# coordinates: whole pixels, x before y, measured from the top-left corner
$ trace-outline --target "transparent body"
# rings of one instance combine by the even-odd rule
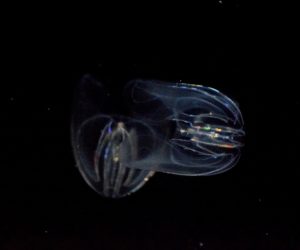
[[[238,162],[244,134],[242,115],[237,105],[229,98],[215,89],[198,85],[179,83],[169,83],[157,81],[133,80],[124,87],[124,101],[129,107],[129,115],[111,114],[103,108],[110,104],[103,86],[90,76],[85,76],[78,86],[72,122],[72,142],[77,165],[86,182],[96,191],[103,196],[117,198],[127,195],[139,189],[156,172],[162,172],[181,175],[211,175],[221,173],[233,167]]]

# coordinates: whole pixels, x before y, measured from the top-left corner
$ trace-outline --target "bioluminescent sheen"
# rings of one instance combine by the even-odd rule
[[[116,104],[111,101],[102,84],[90,76],[84,76],[78,86],[75,98],[72,122],[72,142],[76,162],[81,174],[90,187],[101,195],[106,197],[117,198],[125,196],[139,189],[156,172],[161,172],[180,175],[195,176],[219,174],[232,168],[239,160],[244,135],[242,115],[237,105],[231,99],[215,89],[198,85],[183,83],[170,83],[151,80],[132,80],[124,88],[123,100],[117,103],[123,103],[129,108],[126,116],[116,113]]]

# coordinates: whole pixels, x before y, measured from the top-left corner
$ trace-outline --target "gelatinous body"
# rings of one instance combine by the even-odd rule
[[[241,140],[244,136],[242,115],[236,104],[230,99],[215,89],[198,85],[194,85],[182,83],[173,84],[154,81],[135,80],[130,83],[127,90],[131,97],[132,107],[135,112],[135,116],[152,126],[155,130],[159,138],[164,138],[162,144],[164,147],[157,152],[151,159],[157,159],[157,164],[159,167],[156,171],[188,175],[207,175],[216,174],[227,170],[234,166],[240,156]],[[144,161],[140,162],[136,161],[131,165],[137,168],[140,163],[146,169],[148,164]],[[174,132],[168,131],[169,136],[165,139],[166,129],[173,124]]]
[[[185,175],[209,175],[221,173],[233,167],[239,159],[244,135],[242,114],[236,104],[229,98],[215,89],[207,87],[182,83],[169,83],[154,81],[135,80],[128,83],[124,91],[125,103],[129,105],[129,116],[111,115],[111,111],[103,109],[110,103],[101,84],[90,77],[85,76],[79,86],[78,95],[75,99],[75,105],[72,126],[72,141],[76,160],[80,171],[87,183],[95,190],[103,196],[117,198],[133,192],[142,186],[156,172],[162,172]]]

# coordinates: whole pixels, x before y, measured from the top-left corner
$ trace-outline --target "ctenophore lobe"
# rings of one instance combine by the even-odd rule
[[[130,163],[144,158],[153,151],[156,146],[154,131],[148,126],[142,122],[131,118],[114,115],[107,115],[105,107],[112,104],[106,98],[105,90],[101,84],[89,76],[85,76],[80,83],[75,96],[71,130],[72,132],[72,144],[77,166],[81,174],[88,185],[101,195],[106,197],[117,198],[127,195],[137,190],[144,185],[147,180],[155,173],[150,170],[130,168]]]

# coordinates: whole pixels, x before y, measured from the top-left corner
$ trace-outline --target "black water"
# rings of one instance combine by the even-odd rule
[[[299,114],[300,103],[296,88],[295,70],[289,63],[286,53],[278,50],[272,37],[254,31],[244,22],[242,10],[236,8],[235,21],[224,24],[221,17],[217,25],[208,22],[206,31],[188,30],[184,28],[171,34],[128,35],[111,43],[102,39],[104,34],[96,30],[93,37],[85,36],[75,26],[71,33],[66,34],[63,29],[45,30],[35,29],[23,36],[23,40],[14,40],[15,45],[7,57],[1,92],[0,121],[1,156],[0,193],[0,249],[215,249],[298,249],[300,245],[299,234],[299,155],[299,122],[295,119]],[[115,105],[113,109],[126,111],[120,98],[123,86],[129,79],[142,78],[197,83],[217,88],[238,102],[244,117],[246,137],[241,159],[237,166],[224,174],[210,177],[185,177],[157,174],[141,190],[129,197],[118,200],[104,199],[88,187],[75,167],[70,141],[70,117],[73,90],[77,82],[84,73],[94,73],[105,82],[109,89]]]

